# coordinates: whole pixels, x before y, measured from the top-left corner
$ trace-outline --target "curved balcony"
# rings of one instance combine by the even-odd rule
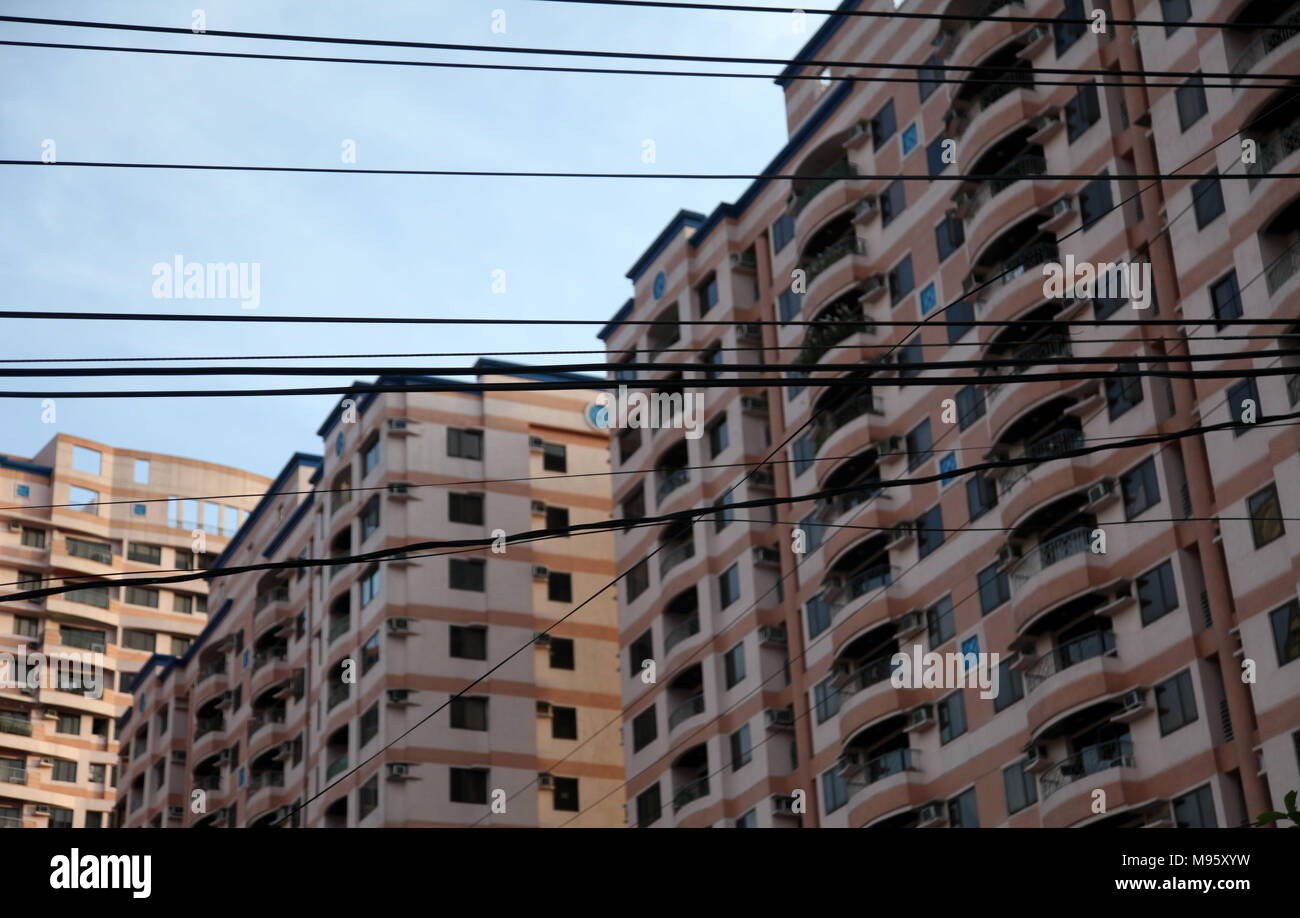
[[[824,358],[828,363],[860,358],[861,354],[854,354],[850,349],[861,345],[866,337],[875,335],[879,329],[874,325],[868,324],[859,296],[859,291],[854,287],[823,309],[808,327],[799,351],[793,362],[799,364],[812,364],[821,362]],[[841,351],[850,353],[829,356]]]
[[[247,812],[254,812],[267,806],[283,789],[285,785],[285,775],[283,770],[270,770],[250,773],[247,783],[247,791],[248,795],[245,807]]]
[[[1273,28],[1264,30],[1235,57],[1229,68],[1232,82],[1235,88],[1246,75],[1271,73],[1275,70],[1282,73],[1295,72],[1293,67],[1281,66],[1300,45],[1293,40],[1300,34],[1300,5],[1294,5],[1272,20]],[[1250,19],[1256,18],[1248,12],[1243,14]]]
[[[1029,153],[1021,155],[996,171],[997,178],[983,182],[960,202],[957,209],[962,219],[967,251],[980,252],[996,234],[1024,217],[1038,212],[1051,201],[1050,189],[1041,183],[1033,181],[1033,177],[1046,173],[1048,164],[1042,155]]]
[[[669,495],[686,484],[690,481],[690,468],[681,467],[672,469],[656,469],[656,504],[661,506]]]
[[[899,711],[910,710],[925,701],[924,690],[919,688],[895,688],[890,678],[893,671],[892,660],[888,657],[869,661],[849,676],[840,690],[841,696],[838,718],[839,733],[842,745],[847,748],[856,734],[885,718],[896,716]]]
[[[1091,527],[1081,526],[1039,544],[1022,557],[1009,572],[1009,577],[1014,626],[1019,633],[1042,611],[1053,607],[1066,598],[1104,584],[1109,576],[1107,556],[1090,551]]]
[[[871,267],[867,259],[868,250],[866,241],[850,233],[840,236],[824,247],[818,248],[812,256],[801,262],[800,267],[805,273],[806,292],[804,298],[805,307],[811,310],[818,309],[831,294],[870,277]]]
[[[995,440],[1000,438],[1015,420],[1046,401],[1052,400],[1081,385],[1080,380],[1019,380],[1024,374],[1039,375],[1052,372],[1055,359],[1073,357],[1070,339],[1064,336],[1048,335],[1009,354],[1008,359],[1035,361],[1029,365],[996,368],[982,374],[991,381],[985,389],[985,397],[988,427]]]
[[[1099,479],[1098,471],[1090,464],[1091,456],[1056,461],[1046,465],[1034,466],[1032,474],[1016,480],[999,500],[1003,507],[1002,518],[1009,523],[1017,523],[1031,514],[1035,508],[1079,492]],[[1018,472],[1026,466],[1009,468],[1009,472]]]
[[[1041,239],[1015,251],[1010,255],[979,264],[963,282],[964,292],[976,291],[969,297],[974,304],[977,319],[1011,322],[1035,305],[1043,302],[1043,277],[1040,266],[1047,263],[1059,261],[1059,249],[1054,239]]]
[[[254,604],[254,615],[259,615],[269,607],[275,606],[275,611],[283,611],[289,600],[289,585],[282,584],[257,594]]]
[[[789,209],[795,219],[795,239],[806,238],[810,230],[821,225],[841,212],[855,205],[861,195],[860,182],[856,182],[857,172],[853,165],[842,159],[825,170],[815,179],[809,181],[801,191],[792,194]]]
[[[1030,736],[1062,714],[1094,700],[1112,696],[1123,689],[1123,675],[1116,651],[1115,635],[1110,630],[1100,630],[1068,641],[1034,660],[1024,672],[1025,693],[1028,697],[1027,719]]]
[[[948,63],[958,66],[973,66],[1025,29],[1021,23],[1006,21],[990,21],[986,18],[991,16],[1012,17],[1024,15],[1024,0],[987,0],[969,13],[974,18],[957,23],[949,42],[953,42],[951,50],[943,55]],[[1019,8],[1009,10],[1005,7]]]
[[[884,418],[883,403],[880,396],[869,390],[856,392],[830,411],[819,415],[812,425],[811,431],[814,455],[845,455],[855,453],[874,439],[872,428],[873,419]],[[832,389],[831,398],[836,397],[836,392]]]
[[[667,578],[669,572],[674,568],[695,556],[695,548],[693,539],[689,531],[685,538],[668,542],[660,554],[659,574],[661,582]]]
[[[195,730],[194,739],[190,753],[192,758],[199,760],[213,754],[225,745],[226,737],[226,725],[224,717],[208,717],[197,720]]]
[[[672,709],[668,716],[668,727],[670,732],[689,719],[705,711],[705,698],[702,692],[689,698]]]
[[[849,812],[848,820],[850,827],[864,827],[900,812],[928,803],[926,783],[923,775],[919,750],[907,748],[883,754],[869,761],[857,776],[867,782],[860,784],[850,781]]]
[[[709,777],[705,775],[682,786],[674,792],[673,801],[673,808],[675,814],[691,803],[709,795]]]
[[[701,627],[700,616],[697,612],[690,615],[683,621],[666,631],[663,639],[665,660],[675,647],[690,638],[700,633]]]
[[[874,460],[874,453],[869,452],[848,460],[830,474],[820,487],[829,488],[845,487],[855,489],[845,493],[818,499],[811,522],[824,524],[827,528],[821,532],[825,558],[836,558],[854,542],[862,538],[862,530],[837,527],[854,519],[862,526],[882,528],[887,525],[884,516],[884,501],[889,498],[889,493],[880,487],[880,471]],[[874,503],[864,511],[859,510],[864,504]]]
[[[1029,122],[1038,114],[1042,104],[1036,92],[1033,70],[1029,66],[1007,67],[1000,76],[990,78],[988,71],[975,72],[968,84],[974,91],[967,94],[965,86],[960,90],[948,117],[948,136],[958,140],[963,150],[984,151],[997,140]]]
[[[1300,148],[1300,117],[1262,137],[1256,136],[1257,150],[1257,158],[1255,162],[1246,166],[1245,171],[1249,176],[1248,185],[1252,193],[1262,180],[1274,172],[1291,172],[1295,169],[1282,167]]]
[[[1053,765],[1039,776],[1039,811],[1045,826],[1060,827],[1073,824],[1091,815],[1090,806],[1093,790],[1105,789],[1108,810],[1114,810],[1126,802],[1123,782],[1137,766],[1131,738],[1123,737],[1089,746]]]

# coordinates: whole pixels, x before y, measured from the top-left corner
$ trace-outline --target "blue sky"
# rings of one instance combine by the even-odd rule
[[[0,285],[5,309],[242,313],[235,300],[156,299],[152,266],[160,262],[243,262],[260,264],[261,315],[395,315],[608,318],[631,293],[625,272],[681,206],[704,212],[743,193],[746,182],[292,175],[0,166]],[[61,160],[340,166],[343,140],[355,140],[358,167],[753,173],[786,141],[781,90],[770,81],[500,72],[237,60],[4,47],[0,54],[0,158],[38,159],[48,138]],[[788,15],[601,7],[517,0],[410,2],[249,2],[204,2],[208,28],[506,45],[774,57],[792,57],[824,18],[808,17],[806,34],[796,34]],[[0,359],[470,351],[599,347],[595,326],[502,328],[222,325],[2,320]],[[54,424],[44,424],[39,400],[0,400],[0,452],[30,456],[58,431],[121,446],[186,455],[273,475],[294,450],[319,450],[315,431],[335,399],[316,396],[291,398],[59,400]],[[0,24],[0,36],[8,39],[349,56],[484,59],[456,55]],[[61,0],[9,0],[0,4],[8,14],[188,26],[198,1],[107,4]],[[166,388],[169,380],[6,380],[3,388],[42,391],[64,388]],[[184,379],[185,388],[255,386],[267,378]],[[657,163],[642,163],[642,141],[655,140]],[[269,385],[323,385],[327,382],[275,377]],[[495,9],[505,9],[505,35],[490,30]],[[505,294],[491,291],[496,269],[505,270]],[[491,55],[492,60],[584,63]]]

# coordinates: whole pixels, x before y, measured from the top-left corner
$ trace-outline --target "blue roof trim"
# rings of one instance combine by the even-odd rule
[[[299,466],[313,466],[319,470],[323,461],[322,456],[300,452],[295,452],[254,509],[248,516],[235,535],[212,565],[213,569],[223,567],[257,522],[261,515],[274,499],[279,496],[280,491]]]
[[[650,265],[662,252],[683,227],[698,227],[705,219],[705,214],[683,209],[678,212],[650,246],[629,270],[625,276],[635,283]]]
[[[616,330],[621,323],[632,311],[634,306],[634,302],[633,298],[629,298],[602,329],[597,334],[598,340],[607,341],[608,337]]]
[[[268,558],[277,551],[286,538],[290,535],[314,503],[315,497],[314,492],[304,500],[268,544],[263,553],[263,558]]]
[[[39,475],[47,478],[52,476],[53,468],[44,466],[22,460],[14,459],[4,455],[0,455],[0,468],[4,468],[17,471],[21,471]]]
[[[830,16],[795,56],[793,60],[806,60],[813,56],[827,43],[834,33],[849,17],[839,14],[854,9],[859,5],[860,0],[842,0],[837,9],[837,13]],[[784,88],[792,82],[791,78],[803,69],[802,65],[792,63],[786,66],[774,82]]]

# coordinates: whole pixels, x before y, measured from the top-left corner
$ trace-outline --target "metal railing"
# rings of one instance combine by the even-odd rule
[[[264,787],[283,787],[285,779],[283,770],[274,770],[263,772],[254,772],[249,776],[248,786],[249,792],[258,790]]]
[[[1025,693],[1031,692],[1054,675],[1087,660],[1114,653],[1115,649],[1115,634],[1111,631],[1097,631],[1071,640],[1051,650],[1037,658],[1024,672]]]
[[[1272,262],[1266,270],[1266,285],[1271,296],[1300,270],[1300,246],[1293,245],[1278,258]]]
[[[887,563],[872,565],[861,569],[846,578],[841,585],[823,593],[823,597],[830,608],[832,616],[849,603],[873,589],[892,584],[893,566]]]
[[[65,541],[68,555],[106,564],[112,564],[112,552],[111,547],[70,538]]]
[[[1262,34],[1248,45],[1244,51],[1238,56],[1229,69],[1234,86],[1240,82],[1241,78],[1272,51],[1289,41],[1300,33],[1300,7],[1293,7],[1275,21],[1272,28],[1264,30]]]
[[[215,791],[220,789],[221,779],[221,774],[219,772],[195,776],[194,786],[199,789]]]
[[[708,776],[706,775],[685,785],[675,792],[673,800],[674,812],[678,811],[691,802],[704,797],[709,793],[709,783]]]
[[[999,273],[1008,272],[1000,279],[1003,285],[1011,283],[1030,268],[1049,262],[1058,260],[1059,255],[1059,247],[1054,243],[1037,243],[1026,248],[1015,254],[1002,263]]]
[[[842,179],[855,177],[857,173],[854,167],[845,160],[839,160],[794,195],[792,211],[796,217],[821,191],[838,181]]]
[[[678,724],[695,715],[701,713],[705,710],[705,701],[703,693],[698,693],[677,706],[668,715],[668,726],[670,730],[674,729]]]
[[[1283,128],[1270,138],[1258,142],[1257,157],[1255,162],[1246,166],[1246,172],[1249,177],[1248,185],[1252,190],[1259,181],[1274,170],[1280,162],[1300,148],[1300,119]]]
[[[257,595],[255,602],[255,614],[262,611],[265,607],[273,603],[283,601],[287,601],[289,597],[289,587],[286,585],[282,585],[269,590],[265,591]]]
[[[327,697],[327,710],[330,710],[349,697],[349,683],[343,682],[331,682]]]
[[[350,615],[346,615],[337,618],[331,621],[329,632],[329,641],[332,642],[349,630],[350,626]]]
[[[1081,448],[1085,443],[1081,430],[1069,427],[1063,428],[1029,443],[1024,449],[1024,458],[1033,458],[1035,462],[1011,468],[999,480],[999,492],[1004,494],[1011,490],[1018,482],[1026,477],[1043,462],[1056,458],[1072,450]]]
[[[1125,737],[1120,739],[1108,741],[1087,747],[1052,766],[1039,777],[1041,799],[1045,800],[1065,786],[1088,776],[1116,767],[1135,767],[1135,762],[1131,740]]]
[[[248,734],[250,738],[264,726],[273,723],[284,723],[286,718],[286,708],[282,706],[275,706],[255,711],[250,717],[248,728]]]
[[[688,468],[676,468],[674,469],[657,469],[656,502],[661,504],[669,493],[687,483],[690,478],[690,472]]]
[[[815,278],[841,259],[852,254],[867,255],[867,246],[866,241],[854,235],[848,235],[829,245],[802,266],[805,273],[806,284],[811,285]]]
[[[22,816],[6,815],[0,815],[0,828],[11,828],[20,829],[24,827]]]
[[[695,549],[693,538],[688,538],[674,544],[661,554],[660,565],[660,578],[663,579],[671,568],[695,556]]]
[[[221,657],[220,662],[199,667],[197,676],[196,685],[201,684],[206,680],[215,675],[225,674],[227,670],[225,659]]]
[[[852,695],[864,690],[889,678],[895,668],[893,661],[893,651],[887,655],[875,658],[865,663],[852,672],[846,684],[839,689],[841,695]]]
[[[855,332],[872,332],[876,326],[865,325],[863,309],[858,302],[848,301],[833,306],[823,312],[808,329],[795,363],[810,364],[818,362],[826,353]]]
[[[197,719],[195,733],[195,741],[209,733],[216,732],[224,730],[224,717],[211,717]]]
[[[338,774],[346,769],[348,760],[347,753],[344,752],[328,763],[325,777],[327,781],[330,780]]]
[[[1024,153],[994,173],[997,177],[983,182],[970,197],[966,205],[964,219],[970,221],[988,202],[1014,184],[1024,179],[1043,174],[1048,170],[1045,157]]]
[[[664,650],[665,656],[678,644],[700,632],[700,618],[697,611],[690,615],[686,620],[666,632],[664,639]]]
[[[287,661],[288,651],[286,646],[277,646],[254,652],[252,664],[252,670],[254,673],[270,662],[275,661]]]
[[[23,765],[4,762],[0,764],[0,783],[21,784],[26,784],[27,778],[27,770]]]
[[[866,785],[872,784],[892,775],[914,769],[914,752],[909,746],[884,753],[868,761],[863,770]]]
[[[1078,527],[1038,545],[1022,558],[1010,572],[1010,584],[1013,591],[1020,589],[1030,580],[1044,569],[1074,555],[1088,551],[1091,530],[1087,527]]]
[[[814,453],[829,438],[831,434],[856,418],[869,414],[880,416],[884,415],[881,398],[870,390],[854,395],[830,413],[819,416],[812,429]]]
[[[32,735],[32,727],[29,717],[21,717],[5,712],[0,712],[0,732],[29,737]]]

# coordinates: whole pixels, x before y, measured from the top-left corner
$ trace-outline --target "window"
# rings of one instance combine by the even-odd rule
[[[176,549],[174,554],[175,560],[175,567],[179,570],[190,570],[194,569],[194,556],[192,552],[181,549]]]
[[[902,155],[905,156],[913,150],[917,145],[919,141],[918,127],[915,122],[906,127],[901,136],[901,145]]]
[[[948,308],[945,312],[946,319],[952,323],[973,323],[975,318],[973,302],[967,300],[961,300]],[[974,324],[951,324],[946,327],[949,344],[955,343],[963,337],[974,328]]]
[[[986,407],[983,389],[974,385],[968,385],[959,390],[956,395],[956,404],[959,430],[964,431],[976,420],[985,415]]]
[[[757,828],[758,825],[756,813],[756,809],[751,809],[734,821],[734,825],[736,829]]]
[[[1300,657],[1300,602],[1293,600],[1269,614],[1280,666],[1284,665]]]
[[[450,706],[452,728],[481,731],[486,731],[488,727],[488,699],[484,697],[461,697],[452,699]]]
[[[77,762],[72,760],[55,759],[53,767],[52,780],[63,782],[76,782]]]
[[[43,548],[46,546],[46,534],[45,530],[23,527],[22,531],[21,540],[22,545],[26,547]]]
[[[847,781],[839,772],[838,767],[833,767],[821,775],[825,812],[829,814],[840,808],[846,804],[849,796]]]
[[[39,624],[38,619],[29,617],[15,615],[13,620],[14,622],[14,634],[27,637],[36,637],[38,632]],[[30,588],[24,586],[21,588]]]
[[[1065,105],[1065,116],[1068,143],[1076,140],[1100,119],[1100,108],[1096,85],[1091,82],[1076,89],[1075,97]]]
[[[1207,113],[1208,109],[1202,77],[1198,74],[1176,89],[1175,93],[1179,119],[1180,127],[1183,132]]]
[[[483,459],[483,431],[448,428],[447,433],[447,452],[449,457],[455,457],[479,460]]]
[[[134,504],[132,510],[134,516],[147,516],[147,507],[143,504]]]
[[[714,501],[713,506],[718,509],[714,516],[715,532],[721,532],[734,518],[734,511],[728,502],[729,495],[725,494]]]
[[[379,794],[378,785],[378,775],[376,774],[358,788],[358,819],[363,819],[378,807]]]
[[[717,457],[728,446],[729,438],[726,414],[724,415],[708,427],[708,434],[711,458]]]
[[[893,101],[891,98],[871,121],[871,127],[873,142],[873,149],[878,150],[882,147],[886,140],[896,132],[896,120]]]
[[[944,143],[947,138],[941,135],[933,140],[926,148],[928,175],[935,176],[941,174],[946,168],[948,164],[944,156]]]
[[[566,707],[552,706],[552,738],[557,739],[578,740],[577,715],[576,707]]]
[[[463,626],[451,625],[449,633],[449,655],[454,658],[477,660],[487,660],[486,640],[487,636],[487,628],[483,626]]]
[[[134,561],[150,564],[160,564],[162,551],[161,546],[131,542],[128,547],[128,559]]]
[[[1191,17],[1190,0],[1161,0],[1161,6],[1163,19],[1167,24],[1165,29],[1167,37],[1179,28],[1178,23],[1189,21]]]
[[[567,529],[570,524],[569,508],[548,506],[545,515],[545,525],[547,529]]]
[[[542,468],[549,472],[567,472],[569,468],[568,452],[563,443],[547,443],[542,445]]]
[[[635,717],[632,722],[633,750],[638,751],[657,738],[657,726],[656,709],[653,705]]]
[[[16,496],[19,498],[25,498],[30,497],[30,486],[25,484],[18,484],[16,487]]]
[[[379,702],[375,702],[360,718],[360,744],[363,748],[371,739],[378,735],[380,722]]]
[[[731,761],[733,771],[737,771],[752,760],[752,749],[749,725],[745,724],[741,728],[730,735]]]
[[[998,682],[998,691],[994,698],[994,713],[999,713],[1024,697],[1023,679],[1020,671],[1013,668],[1011,659],[999,663]]]
[[[928,418],[907,434],[905,438],[909,472],[914,470],[929,459],[932,455],[932,442],[930,422]]]
[[[643,559],[627,573],[626,580],[627,601],[630,603],[648,589],[649,583],[648,563]]]
[[[899,348],[897,360],[899,365],[910,364],[923,364],[923,348],[919,335]],[[900,365],[899,374],[903,378],[919,376],[921,372],[920,368],[903,369]]]
[[[98,476],[102,474],[102,458],[101,453],[95,450],[75,445],[72,452],[72,469],[91,475]]]
[[[662,812],[659,783],[656,783],[637,796],[636,803],[637,827],[645,827],[651,825],[660,818]]]
[[[575,643],[573,639],[557,637],[552,637],[549,650],[549,664],[551,669],[575,670]]]
[[[380,574],[380,568],[376,565],[363,575],[360,584],[360,603],[363,608],[378,596],[381,587]]]
[[[172,648],[172,655],[179,657],[184,655],[189,649],[192,643],[192,638],[173,636],[171,640]]]
[[[725,608],[737,600],[740,594],[740,585],[738,564],[734,564],[718,577],[720,608]]]
[[[1174,567],[1170,562],[1166,561],[1153,570],[1148,571],[1137,579],[1138,607],[1141,613],[1143,627],[1178,608],[1178,591],[1174,584]]]
[[[838,713],[840,705],[841,697],[839,689],[833,685],[834,677],[830,677],[817,684],[814,688],[814,695],[817,720],[819,724],[825,722]]]
[[[102,784],[106,783],[106,779],[107,765],[100,763],[89,763],[89,781],[93,784]],[[87,813],[87,827],[97,827],[91,826],[90,821],[91,816],[97,816],[100,814],[94,813]]]
[[[1213,313],[1216,320],[1216,327],[1222,329],[1227,321],[1239,318],[1243,315],[1237,276],[1234,269],[1225,277],[1210,286],[1210,294]]]
[[[125,589],[125,603],[152,608],[159,608],[159,594],[158,590],[129,586]]]
[[[367,673],[379,662],[380,656],[380,634],[378,630],[362,645],[362,663],[361,667],[363,675]]]
[[[706,281],[696,290],[699,309],[699,314],[702,316],[708,313],[712,307],[718,303],[718,282],[715,275],[710,275]]]
[[[955,828],[979,828],[977,806],[974,788],[973,787],[948,801],[949,826]]]
[[[562,602],[572,602],[572,577],[570,573],[554,572],[549,572],[547,579],[547,597],[549,601]]]
[[[1084,186],[1078,194],[1078,199],[1082,228],[1086,229],[1093,225],[1113,207],[1113,201],[1108,174],[1103,171],[1102,176]]]
[[[371,473],[378,465],[380,457],[380,442],[378,436],[375,434],[363,449],[362,454],[363,478]]]
[[[818,596],[809,600],[807,604],[807,616],[809,636],[814,637],[820,634],[830,626],[831,612],[830,605]]]
[[[941,65],[943,60],[939,55],[932,55],[924,61],[925,65],[918,70],[918,87],[922,103],[938,89],[942,82],[942,73],[934,65]]]
[[[716,379],[719,375],[719,371],[717,368],[724,366],[724,360],[721,349],[721,343],[715,342],[704,352],[701,362],[706,368],[704,372],[705,379]]]
[[[1217,828],[1212,789],[1208,784],[1196,790],[1173,800],[1173,810],[1177,828]]]
[[[1184,670],[1168,680],[1155,686],[1155,695],[1161,735],[1165,736],[1196,720],[1197,714],[1190,670]]]
[[[1083,20],[1087,18],[1084,8],[1083,0],[1065,0],[1063,13],[1057,17],[1058,21],[1053,23],[1053,30],[1055,53],[1058,58],[1067,50],[1082,36],[1087,33],[1087,25],[1083,22],[1063,22],[1058,20]]]
[[[185,614],[192,614],[193,610],[193,597],[190,595],[175,593],[173,596],[173,611]]]
[[[937,705],[941,745],[945,744],[966,732],[966,718],[962,690],[958,689],[939,701]]]
[[[450,772],[450,801],[484,805],[488,802],[488,769],[451,767]]]
[[[1036,782],[1033,774],[1025,772],[1023,766],[1023,761],[1019,761],[1003,769],[1003,775],[1008,815],[1012,815],[1037,801]]]
[[[366,540],[378,530],[380,523],[380,504],[378,495],[372,495],[362,509],[361,519],[362,541]]]
[[[1093,306],[1095,318],[1099,320],[1103,320],[1108,318],[1121,308],[1128,301],[1122,297],[1104,297],[1098,296],[1093,298]]]
[[[69,509],[74,511],[97,514],[99,496],[98,492],[78,486],[69,486]]]
[[[155,651],[156,637],[153,633],[128,629],[123,629],[121,645],[125,648],[153,653]]]
[[[795,222],[793,217],[787,214],[782,216],[772,224],[771,233],[773,252],[778,253],[793,239]]]
[[[725,685],[727,689],[732,688],[745,678],[746,671],[744,647],[743,642],[736,645],[724,654]]]
[[[932,650],[940,646],[952,638],[955,633],[955,619],[954,608],[950,597],[945,596],[926,610],[926,618],[929,643]]]
[[[778,305],[780,320],[788,322],[801,312],[801,294],[792,289],[788,289],[778,296]]]
[[[579,780],[576,778],[560,777],[553,778],[553,801],[554,809],[558,811],[576,811],[580,810],[578,790]]]
[[[815,448],[810,435],[805,435],[794,442],[791,449],[795,476],[801,475],[813,465],[815,453]]]
[[[882,226],[887,226],[897,216],[902,212],[905,207],[906,201],[904,188],[902,180],[896,180],[884,189],[879,198],[879,205],[881,214]]]
[[[1227,394],[1232,418],[1237,421],[1237,425],[1234,429],[1234,436],[1240,436],[1253,427],[1253,422],[1246,420],[1248,410],[1257,419],[1261,408],[1257,386],[1254,378],[1250,377],[1229,387]]]
[[[81,735],[82,718],[80,714],[59,713],[57,721],[56,732],[62,734]]]
[[[453,559],[449,560],[450,589],[455,589],[480,592],[485,592],[485,561],[478,559]]]
[[[345,442],[345,434],[340,430],[335,440],[335,448],[334,450],[336,457],[341,455],[343,451]]]
[[[479,494],[453,493],[449,493],[449,518],[451,522],[462,523],[473,525],[483,525],[485,495]]]
[[[1160,497],[1153,457],[1149,457],[1138,466],[1121,476],[1120,480],[1126,519],[1132,519],[1159,502]]]
[[[997,488],[993,480],[981,473],[976,473],[967,480],[966,487],[970,517],[972,522],[998,504]]]
[[[1249,497],[1247,502],[1254,544],[1257,549],[1270,543],[1284,534],[1284,527],[1276,485],[1270,485],[1264,489]]]
[[[935,228],[936,245],[940,262],[945,261],[958,247],[964,243],[964,227],[960,219],[954,216],[946,216]]]
[[[888,273],[888,281],[891,300],[891,305],[896,305],[908,294],[914,289],[914,279],[912,261],[910,253]]]
[[[919,298],[920,309],[923,316],[927,315],[937,307],[937,294],[935,284],[936,283],[932,282],[922,289]]]
[[[1198,230],[1203,228],[1224,212],[1224,203],[1220,182],[1217,176],[1217,169],[1212,169],[1213,174],[1194,183],[1192,187],[1195,211]]]
[[[1115,420],[1143,400],[1143,394],[1141,378],[1136,376],[1126,376],[1124,377],[1108,377],[1105,381],[1105,389],[1108,406],[1109,420]]]
[[[918,549],[918,557],[923,558],[932,552],[944,542],[945,536],[940,505],[936,505],[916,519],[916,541]]]

